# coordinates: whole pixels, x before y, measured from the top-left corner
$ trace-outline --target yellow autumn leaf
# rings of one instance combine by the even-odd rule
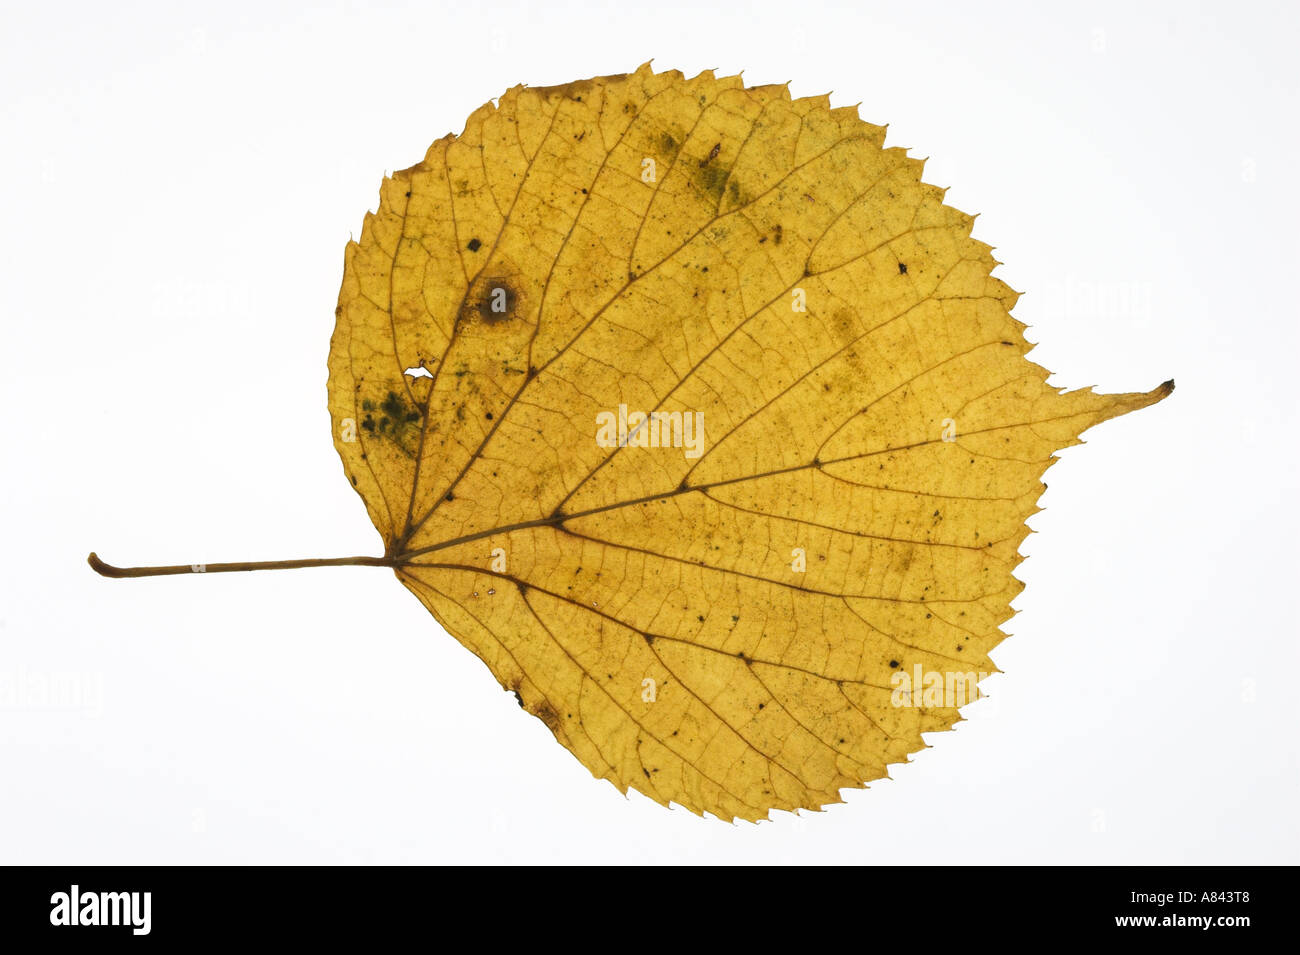
[[[951,728],[987,673],[1020,584],[1012,575],[1053,455],[1094,424],[1163,399],[1173,381],[1146,393],[1107,395],[1050,388],[1011,312],[1018,295],[993,276],[991,247],[971,238],[972,217],[943,205],[943,190],[921,183],[922,163],[884,144],[885,131],[821,97],[792,100],[784,86],[745,88],[740,78],[653,73],[647,64],[634,73],[539,89],[517,87],[472,114],[462,134],[435,141],[423,161],[384,180],[379,207],[348,249],[328,367],[335,446],[385,543],[385,556],[117,568],[89,555],[99,574],[126,577],[339,565],[387,566],[597,778],[727,820],[834,803],[924,746],[922,734]]]
[[[463,134],[435,141],[422,162],[383,181],[380,206],[349,247],[328,366],[335,444],[404,584],[597,778],[727,820],[833,803],[925,745],[920,734],[950,728],[985,673],[1020,584],[1012,575],[1046,468],[1086,427],[1164,398],[1173,382],[1144,394],[1102,395],[1049,388],[1011,311],[1018,295],[993,276],[991,248],[970,237],[972,217],[943,205],[943,190],[921,182],[922,162],[883,145],[886,131],[819,97],[792,100],[784,86],[745,88],[740,78],[653,72],[647,64],[634,73],[539,89],[515,87],[468,118]]]

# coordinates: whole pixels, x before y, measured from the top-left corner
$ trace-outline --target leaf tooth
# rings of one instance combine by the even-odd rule
[[[747,88],[748,92],[771,98],[775,101],[779,101],[790,102],[790,96],[789,89],[788,84],[770,84],[751,87]]]
[[[829,93],[823,94],[799,98],[796,102],[800,102],[808,104],[812,108],[830,112]]]

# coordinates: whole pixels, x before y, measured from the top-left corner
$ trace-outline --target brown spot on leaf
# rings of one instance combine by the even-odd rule
[[[498,325],[512,321],[522,313],[520,288],[518,282],[506,274],[496,273],[477,278],[466,298],[460,317],[460,323],[472,323],[479,322],[489,325]]]
[[[560,727],[561,719],[558,714],[550,704],[543,701],[530,711],[538,718],[554,733],[558,732]]]

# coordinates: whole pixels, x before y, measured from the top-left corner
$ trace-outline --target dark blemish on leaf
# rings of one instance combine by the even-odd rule
[[[395,392],[389,391],[386,398],[380,407],[385,414],[393,418],[400,418],[404,417],[405,408],[402,401]]]
[[[719,155],[721,147],[720,141],[714,145],[708,154],[705,159],[701,160],[699,164],[702,168],[706,166]]]
[[[409,198],[412,194],[410,190],[409,190],[405,192],[405,197]]]
[[[900,262],[898,265],[899,275],[905,275],[909,272],[906,264]]]
[[[494,417],[492,412],[486,412],[485,416],[487,420],[493,420],[493,416]]]
[[[354,476],[349,476],[352,484],[355,488],[357,485],[357,478]]]
[[[519,285],[507,275],[495,274],[482,276],[475,280],[465,299],[460,318],[461,323],[481,322],[490,326],[506,323],[521,313]]]
[[[774,243],[778,245],[782,243],[783,239],[783,226],[780,224],[776,224],[773,229],[774,236],[773,234]]]
[[[727,170],[719,166],[702,164],[693,178],[696,188],[715,203],[719,203],[726,185],[728,174]]]
[[[453,493],[449,491],[446,494],[444,499],[449,502],[451,502],[455,500]]]
[[[898,668],[900,665],[899,661],[895,660],[890,660],[889,663],[890,668]]]
[[[367,412],[361,424],[362,428],[372,435],[381,435],[390,440],[406,456],[414,455],[420,432],[421,411],[414,407],[408,407],[402,395],[394,391],[388,391],[384,400],[377,404],[371,399],[362,400],[361,406]],[[370,412],[381,412],[377,417]]]
[[[543,701],[531,712],[541,720],[553,733],[557,731],[560,725],[560,719],[557,712],[547,702]]]
[[[476,237],[471,239],[467,245],[468,249],[473,252],[477,252],[481,248],[482,242]]]

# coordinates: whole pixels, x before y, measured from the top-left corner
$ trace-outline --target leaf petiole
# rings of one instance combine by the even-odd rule
[[[361,566],[396,567],[401,562],[398,558],[361,556],[321,559],[295,559],[287,560],[135,567],[117,567],[102,560],[92,551],[88,557],[88,563],[100,575],[112,578],[145,577],[201,573],[213,573],[305,568],[329,566]]]

